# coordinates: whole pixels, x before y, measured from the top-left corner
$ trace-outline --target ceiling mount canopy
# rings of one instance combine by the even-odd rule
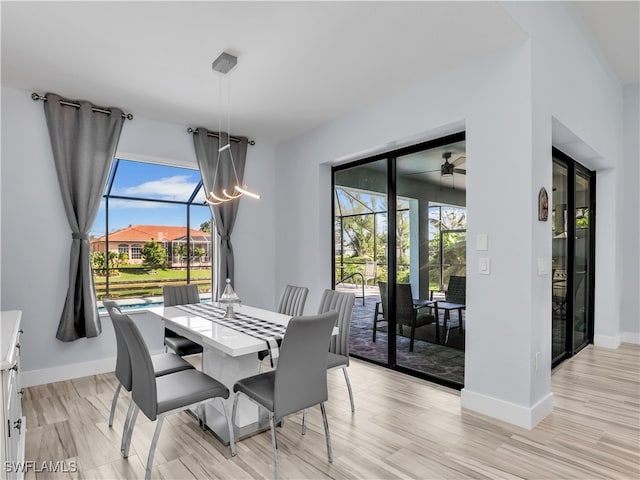
[[[212,66],[213,71],[223,74],[229,73],[237,64],[237,57],[227,52],[223,52],[213,61]]]
[[[227,133],[226,137],[222,137],[222,90],[223,76],[229,73],[237,64],[237,57],[227,52],[223,52],[212,62],[212,70],[220,74],[221,76],[219,84],[219,104],[220,108],[218,133],[219,137],[219,146],[217,155],[216,168],[212,188],[215,188],[221,156],[227,157],[231,163],[233,172],[235,179],[235,185],[229,185],[228,189],[223,186],[221,194],[216,195],[213,191],[208,192],[205,197],[206,202],[212,205],[219,205],[226,202],[237,199],[245,195],[249,196],[253,198],[260,199],[260,195],[250,191],[246,185],[241,183],[238,177],[230,143],[231,138],[230,117],[230,93],[229,91],[230,81],[227,81]]]

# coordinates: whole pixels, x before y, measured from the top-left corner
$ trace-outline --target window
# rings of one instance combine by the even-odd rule
[[[141,253],[142,249],[141,245],[136,244],[131,246],[131,259],[134,260],[140,260],[142,257]]]
[[[91,232],[91,259],[97,300],[104,297],[133,299],[135,304],[145,304],[154,300],[161,301],[163,286],[189,283],[197,284],[201,294],[210,295],[213,289],[213,261],[216,257],[211,235],[213,223],[209,207],[204,200],[204,193],[199,170],[121,159],[114,159],[99,211]]]
[[[429,277],[431,290],[444,290],[449,281],[450,276],[466,276],[466,208],[429,202]]]

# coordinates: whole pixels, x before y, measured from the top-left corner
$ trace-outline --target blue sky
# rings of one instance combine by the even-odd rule
[[[200,174],[198,170],[125,160],[113,163],[112,169],[115,173],[111,195],[116,195],[142,199],[152,199],[182,201],[187,201],[200,181]],[[135,200],[109,199],[109,231],[112,232],[136,224],[181,226],[186,224],[186,212],[187,206]],[[204,195],[201,187],[194,204],[191,208],[191,227],[198,229],[201,223],[210,220],[210,209],[202,204]],[[95,236],[105,235],[105,204],[104,199],[90,233]]]

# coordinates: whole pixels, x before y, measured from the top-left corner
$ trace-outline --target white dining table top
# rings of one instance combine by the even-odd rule
[[[180,334],[200,343],[203,347],[208,346],[215,348],[233,357],[255,353],[266,349],[265,341],[223,325],[224,319],[220,318],[212,321],[188,312],[177,307],[153,307],[146,310],[166,321],[166,326]],[[234,306],[234,311],[282,325],[286,326],[292,317],[275,312],[244,305]]]

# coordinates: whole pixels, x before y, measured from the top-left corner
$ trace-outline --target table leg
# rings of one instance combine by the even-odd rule
[[[450,319],[450,310],[446,309],[445,312],[444,318],[443,327],[445,331],[445,346],[448,342],[449,332],[449,330],[447,326],[448,322]]]
[[[436,343],[438,344],[442,343],[440,341],[440,332],[439,317],[439,313],[437,303],[436,301],[434,305],[435,323],[435,327]]]
[[[234,396],[233,387],[238,380],[258,373],[258,362],[256,353],[236,357],[232,357],[216,349],[205,347],[203,353],[203,372],[208,374],[222,383],[229,389],[230,397],[225,401],[228,415],[232,414]],[[237,414],[234,422],[235,426],[235,440],[237,441],[265,430],[269,428],[269,423],[268,413],[260,411],[259,407],[245,396],[240,396]],[[211,402],[206,405],[206,425],[225,445],[229,444],[227,425],[222,411],[218,402]]]

